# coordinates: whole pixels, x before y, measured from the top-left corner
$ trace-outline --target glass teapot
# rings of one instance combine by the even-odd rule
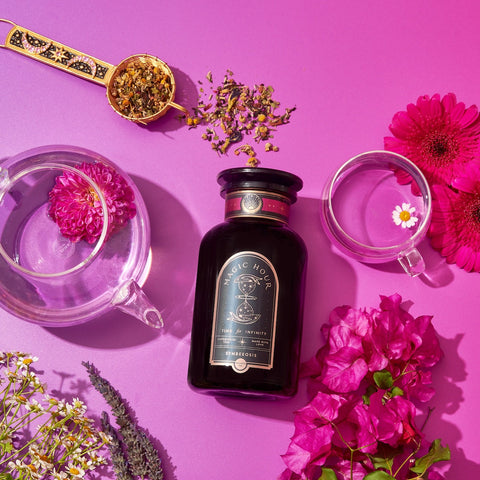
[[[128,175],[112,162],[92,151],[72,146],[46,146],[24,152],[0,163],[0,306],[19,318],[45,326],[64,326],[82,323],[117,308],[139,319],[150,327],[159,328],[163,326],[161,314],[151,303],[141,288],[148,276],[151,264],[150,225],[147,210],[139,191]],[[121,209],[126,208],[120,197],[128,192],[130,215],[126,221]],[[112,178],[118,180],[118,193],[104,184]],[[92,234],[84,236],[78,233],[84,226]],[[91,205],[95,205],[96,218],[91,215]],[[91,173],[101,169],[103,177]],[[111,199],[116,195],[121,199],[116,203]],[[96,232],[92,226],[96,222]]]

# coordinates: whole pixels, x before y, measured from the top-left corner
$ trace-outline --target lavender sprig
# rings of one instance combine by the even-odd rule
[[[116,422],[119,426],[117,438],[118,442],[112,453],[112,461],[119,480],[129,480],[134,476],[147,477],[151,480],[163,480],[163,471],[159,454],[145,433],[130,416],[126,403],[117,390],[104,378],[100,374],[98,369],[91,362],[81,362],[87,370],[91,382],[97,391],[101,394],[112,409],[112,413],[116,418]],[[102,417],[102,424],[113,437],[111,430],[115,431],[114,427],[110,424],[107,413],[103,412]]]
[[[117,480],[132,480],[133,478],[130,472],[128,461],[124,455],[121,442],[114,427],[110,423],[108,415],[106,412],[102,412],[101,424],[103,431],[111,437],[111,443],[109,444],[109,448],[114,470]]]
[[[147,460],[147,464],[148,470],[147,474],[150,480],[163,480],[163,471],[161,466],[161,462],[157,451],[148,437],[144,432],[140,432],[140,440]]]

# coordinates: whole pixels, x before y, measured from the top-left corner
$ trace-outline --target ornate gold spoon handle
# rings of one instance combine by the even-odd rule
[[[102,85],[107,86],[115,68],[115,66],[60,43],[17,25],[12,21],[5,19],[0,19],[0,22],[10,23],[12,27],[5,40],[5,44],[0,46],[17,52],[49,65],[68,72],[75,75]]]

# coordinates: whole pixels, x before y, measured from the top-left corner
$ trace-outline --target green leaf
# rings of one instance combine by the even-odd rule
[[[381,370],[374,373],[373,376],[376,385],[381,389],[387,390],[390,389],[393,385],[393,378],[390,372],[386,370]]]
[[[450,460],[451,456],[449,447],[442,447],[439,439],[435,439],[432,443],[427,454],[422,457],[418,458],[415,462],[415,466],[410,469],[413,472],[421,475],[432,465],[437,462],[442,461],[446,461]]]
[[[319,478],[318,480],[338,480],[336,473],[332,469],[328,468],[322,467],[322,474]]]
[[[395,478],[390,475],[386,472],[377,470],[366,475],[363,479],[364,480],[395,480]]]
[[[5,454],[9,454],[13,449],[13,445],[10,441],[6,440],[2,441],[0,441],[0,453]],[[2,480],[1,476],[0,475],[0,480]],[[1,458],[1,454],[0,456]]]
[[[363,402],[365,405],[369,405],[370,403],[370,396],[377,391],[376,387],[373,385],[369,385],[367,388],[366,393],[362,396]]]
[[[370,458],[372,462],[374,467],[377,468],[390,469],[393,464],[393,458],[384,457],[376,456],[371,456]]]
[[[392,388],[391,393],[392,397],[398,396],[402,396],[404,395],[404,391],[399,387],[396,387],[396,386]]]
[[[402,447],[393,447],[389,445],[379,442],[377,452],[373,455],[368,455],[373,464],[374,468],[379,469],[390,470],[394,462],[395,457],[403,452]]]

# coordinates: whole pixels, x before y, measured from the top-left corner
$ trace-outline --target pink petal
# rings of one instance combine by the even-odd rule
[[[476,260],[476,256],[477,256],[475,252],[474,253],[470,247],[469,250],[469,255],[467,261],[464,266],[465,271],[470,272],[473,270]]]
[[[335,392],[344,393],[356,390],[368,371],[368,367],[364,358],[362,356],[364,351],[348,347],[344,347],[332,355],[328,355],[325,360],[326,364],[321,379],[323,384]]]
[[[346,346],[356,349],[361,349],[362,345],[361,338],[354,334],[352,328],[345,325],[335,325],[330,329],[329,342],[330,352],[331,354],[335,353],[342,348]]]
[[[296,443],[292,441],[289,446],[286,453],[281,456],[285,464],[290,470],[299,475],[301,475],[307,466],[311,459],[311,453],[297,445]]]
[[[321,424],[327,424],[337,418],[342,402],[339,396],[334,394],[326,394],[322,392],[318,392],[312,400],[304,407],[296,412],[295,424],[299,431],[308,430],[314,425],[319,425],[318,419],[321,419]],[[303,430],[300,426],[304,426]]]
[[[461,246],[458,250],[456,256],[456,261],[457,265],[463,268],[467,264],[472,253],[470,248],[466,246]]]
[[[463,192],[470,193],[474,193],[478,190],[479,184],[480,179],[476,178],[460,177],[452,180],[452,186]]]
[[[478,119],[478,111],[477,106],[473,105],[466,109],[462,117],[459,121],[459,125],[464,128],[469,126],[470,125]]]
[[[419,110],[416,105],[412,104],[408,104],[410,105],[407,105],[407,112],[408,114],[415,123],[419,126],[421,126],[423,122],[423,118],[420,111]]]
[[[460,123],[465,111],[465,104],[461,102],[460,102],[451,110],[450,115],[451,118],[454,123]]]
[[[390,126],[390,131],[398,138],[402,139],[406,139],[412,130],[416,126],[412,120],[406,112],[403,111],[395,113],[394,117]]]
[[[412,176],[405,171],[403,170],[399,170],[395,171],[395,176],[397,180],[397,182],[401,185],[407,185],[411,183],[413,179]]]
[[[445,95],[442,100],[442,103],[446,112],[451,112],[451,110],[455,107],[456,103],[456,98],[455,94],[451,93]]]
[[[454,259],[450,262],[453,263],[456,261],[457,254],[457,250],[461,247],[460,246],[457,242],[453,242],[449,245],[445,245],[441,252],[443,256],[444,256],[450,259],[452,258]]]
[[[441,117],[443,113],[443,108],[441,103],[439,99],[433,99],[432,97],[432,101],[430,103],[430,109],[429,113],[431,117]]]

